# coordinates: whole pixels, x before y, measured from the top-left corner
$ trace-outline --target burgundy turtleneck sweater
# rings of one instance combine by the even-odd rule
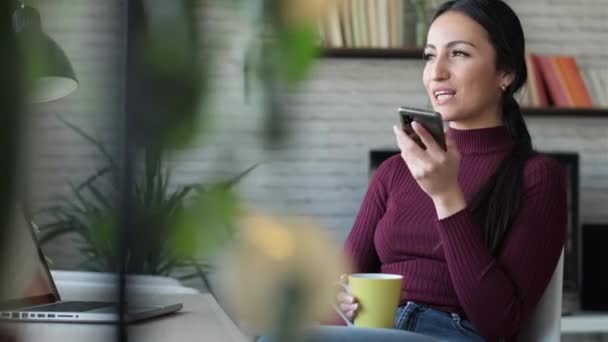
[[[380,272],[404,275],[401,302],[414,301],[440,310],[464,314],[487,340],[514,339],[523,321],[529,317],[552,276],[565,241],[567,218],[566,188],[564,171],[558,162],[539,153],[528,160],[524,169],[522,202],[518,214],[503,243],[501,251],[495,258],[481,239],[481,227],[467,208],[439,221],[432,200],[417,184],[400,155],[395,155],[384,162],[374,174],[353,227],[345,243],[345,252],[351,257],[357,272]],[[470,130],[449,129],[447,133],[454,139],[462,155],[458,180],[468,202],[494,171],[500,162],[512,149],[514,142],[504,126]]]

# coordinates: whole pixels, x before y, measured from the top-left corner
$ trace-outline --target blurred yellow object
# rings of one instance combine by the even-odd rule
[[[294,237],[286,230],[279,226],[270,224],[262,225],[269,222],[253,222],[256,228],[245,230],[244,235],[245,239],[256,245],[257,249],[265,253],[278,261],[289,258],[293,255],[295,248],[295,244]]]
[[[311,24],[316,24],[320,18],[326,17],[331,6],[338,6],[340,2],[345,0],[281,0],[282,17],[286,22],[294,24],[304,23]]]
[[[224,298],[231,312],[237,316],[238,324],[251,334],[271,334],[282,328],[281,324],[289,325],[291,329],[301,329],[327,317],[331,310],[330,305],[334,297],[335,289],[334,285],[340,274],[346,271],[345,264],[341,257],[341,248],[333,242],[332,238],[317,225],[297,220],[258,215],[244,216],[240,221],[239,238],[226,250],[218,271],[220,283],[219,290],[220,297]],[[297,322],[290,321],[290,317],[296,318]]]

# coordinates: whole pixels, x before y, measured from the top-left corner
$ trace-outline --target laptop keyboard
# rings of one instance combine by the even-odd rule
[[[67,302],[63,302],[41,306],[38,306],[26,309],[20,310],[21,311],[54,312],[82,312],[115,305],[114,303],[102,302],[89,302],[69,301]]]

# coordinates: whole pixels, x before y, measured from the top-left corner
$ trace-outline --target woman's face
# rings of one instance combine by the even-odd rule
[[[425,51],[426,62],[423,74],[423,82],[434,109],[441,114],[446,121],[450,121],[450,126],[455,128],[466,129],[490,127],[501,125],[501,85],[509,85],[512,80],[510,75],[496,69],[496,54],[484,28],[467,16],[458,12],[453,11],[445,13],[436,19],[429,29]]]

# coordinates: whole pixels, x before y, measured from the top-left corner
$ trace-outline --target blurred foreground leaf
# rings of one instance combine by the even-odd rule
[[[285,118],[287,109],[284,103],[289,90],[293,90],[307,77],[319,52],[319,48],[317,44],[317,20],[315,16],[320,8],[324,7],[321,2],[314,0],[311,5],[293,0],[251,0],[244,7],[251,20],[253,33],[250,37],[245,50],[243,70],[244,78],[244,90],[246,99],[256,96],[260,98],[261,109],[265,116],[264,134],[265,142],[269,145],[274,145],[282,141],[285,136]],[[303,12],[304,18],[298,17]]]
[[[195,13],[200,10],[196,7],[196,1],[188,0],[143,0],[143,9],[138,13],[145,17],[138,21],[138,25],[133,31],[134,41],[138,43],[129,64],[138,86],[130,89],[131,95],[138,105],[134,114],[139,124],[144,126],[138,139],[144,147],[152,142],[164,147],[183,147],[192,141],[206,114],[199,110],[204,104],[210,57],[210,52],[198,50],[200,36],[203,32],[197,29]]]
[[[280,36],[280,42],[283,59],[283,74],[288,84],[293,86],[305,79],[319,54],[319,48],[317,44],[317,34],[315,28],[307,25],[299,26],[294,25],[283,29]]]

